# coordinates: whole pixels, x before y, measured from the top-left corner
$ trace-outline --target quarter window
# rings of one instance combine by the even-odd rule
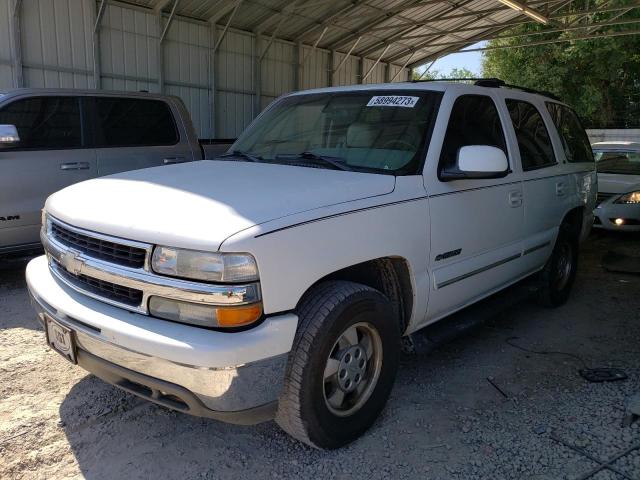
[[[512,122],[516,136],[520,153],[523,170],[531,170],[551,166],[557,164],[549,134],[542,117],[540,113],[535,106],[530,103],[524,101],[508,99],[506,103]]]
[[[43,149],[66,149],[82,147],[82,135],[79,99],[75,97],[52,97],[33,97],[13,102],[0,111],[0,124],[6,124],[13,125],[17,128],[20,139],[19,143],[5,146],[0,148],[4,150]]]
[[[172,114],[167,103],[157,100],[112,98],[108,97],[96,97],[95,102],[99,127],[96,133],[96,147],[123,147],[173,145],[178,142],[178,134]]]
[[[564,105],[548,102],[546,105],[555,126],[560,136],[567,161],[572,163],[585,162],[593,162],[594,159],[590,144],[586,133],[574,111]]]
[[[505,139],[498,111],[494,102],[490,97],[482,95],[463,95],[456,100],[452,109],[439,161],[439,171],[450,168],[454,168],[459,150],[464,146],[477,145],[491,146],[499,148],[507,155]]]

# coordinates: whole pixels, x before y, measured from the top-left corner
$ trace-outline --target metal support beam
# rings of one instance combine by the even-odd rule
[[[21,20],[22,0],[11,0],[10,7],[10,34],[12,65],[13,83],[16,88],[20,88],[24,86],[23,81],[23,66],[21,40]]]
[[[336,53],[334,49],[329,52],[328,66],[327,71],[327,79],[326,83],[329,87],[333,86],[333,67]]]
[[[390,82],[393,82],[403,70],[404,70],[411,60],[415,55],[416,52],[413,52],[407,59],[402,66],[391,79]]]
[[[95,17],[92,40],[93,60],[93,66],[94,88],[99,90],[101,87],[101,61],[100,38],[100,32],[101,22],[106,9],[107,0],[102,0],[96,13],[95,9],[96,5],[94,0],[90,0],[91,8],[95,13],[94,17]]]
[[[362,79],[362,83],[364,83],[374,70],[382,58],[387,52],[391,45],[389,45],[391,44],[387,45],[383,51],[378,57],[374,63],[365,74]]]
[[[168,19],[167,22],[164,27],[160,36],[160,37],[159,41],[161,45],[164,41],[169,28],[174,18],[176,10],[180,0],[175,0]],[[162,22],[161,23],[162,16],[162,12],[159,12],[160,20],[160,25]]]
[[[261,60],[259,52],[261,51],[261,35],[256,33],[254,40],[254,70],[253,72],[254,76],[253,80],[254,84],[253,118],[257,117],[261,110],[261,94],[262,90],[261,79]]]
[[[309,56],[313,54],[317,48],[318,45],[324,36],[328,29],[328,27],[325,27],[318,38],[317,38],[312,47],[311,51],[303,58],[303,62],[302,63],[304,69],[304,65],[309,57]]]
[[[358,37],[354,43],[335,69],[333,69],[333,74],[337,73],[345,63],[355,48],[356,48],[362,37]]]
[[[302,89],[302,55],[303,51],[302,42],[298,41],[295,45],[294,52],[294,88],[297,92]]]
[[[216,45],[216,27],[215,23],[209,23],[209,63],[208,74],[209,94],[209,138],[216,138],[216,118],[217,94],[216,90],[217,70],[217,56],[213,47]]]
[[[358,61],[357,74],[357,83],[360,84],[364,84],[363,80],[364,62],[364,57],[359,57]]]
[[[384,83],[390,83],[390,74],[391,64],[387,63],[385,63],[384,66]]]
[[[229,27],[241,4],[243,0],[237,0],[229,17],[226,23],[222,33],[218,39],[214,47],[214,52],[217,51],[221,43],[225,37]],[[211,22],[214,23],[214,21]]]
[[[293,10],[296,6],[301,0],[296,0],[290,4],[281,11],[280,16],[281,17],[276,27],[271,35],[268,43],[264,50],[260,56],[260,60],[262,60],[275,40],[277,34],[280,30],[285,21],[291,14]],[[258,34],[262,33],[262,29],[259,29],[255,32]]]
[[[534,46],[563,43],[575,41],[590,40],[595,40],[605,38],[623,36],[640,35],[640,30],[628,30],[624,31],[615,31],[594,35],[583,35],[570,38],[566,38],[528,42],[516,45],[499,45],[466,49],[464,51],[450,52],[453,53],[461,53],[493,50],[515,48],[522,48]]]

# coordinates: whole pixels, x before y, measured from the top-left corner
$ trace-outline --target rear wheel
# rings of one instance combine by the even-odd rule
[[[288,362],[287,372],[276,418],[277,423],[288,433],[297,439],[317,448],[338,448],[356,439],[372,425],[385,405],[393,385],[397,369],[400,344],[400,331],[390,303],[379,291],[360,284],[343,281],[334,281],[321,284],[303,299],[298,310],[300,323]]]
[[[541,285],[540,296],[540,300],[543,305],[550,307],[555,307],[564,304],[567,300],[573,285],[577,271],[578,261],[578,241],[569,224],[563,224],[560,228],[554,249],[551,256],[540,275]]]

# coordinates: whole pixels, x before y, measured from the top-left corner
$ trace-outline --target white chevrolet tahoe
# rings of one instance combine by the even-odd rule
[[[387,401],[397,372],[401,338],[536,273],[542,302],[553,307],[566,301],[576,274],[579,243],[592,226],[597,184],[592,153],[585,133],[572,109],[548,96],[509,87],[498,81],[480,81],[477,85],[439,82],[374,85],[321,89],[291,94],[278,99],[257,118],[222,158],[112,175],[76,184],[50,196],[43,212],[42,240],[47,254],[30,262],[25,275],[50,346],[78,365],[121,388],[162,405],[190,414],[247,424],[273,419],[293,437],[319,448],[335,448],[354,440],[374,422]]]

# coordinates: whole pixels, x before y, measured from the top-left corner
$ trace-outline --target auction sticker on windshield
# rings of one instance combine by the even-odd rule
[[[419,97],[409,96],[375,96],[370,99],[366,107],[394,107],[413,108],[419,100]]]

